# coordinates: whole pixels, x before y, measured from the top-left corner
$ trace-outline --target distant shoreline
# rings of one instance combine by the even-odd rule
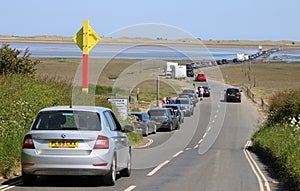
[[[272,41],[268,40],[262,41],[240,40],[207,40],[189,39],[167,40],[161,39],[139,38],[125,38],[127,37],[119,38],[101,37],[100,43],[107,45],[141,45],[143,44],[147,45],[151,44],[151,45],[176,46],[201,46],[203,45],[209,48],[252,48],[258,49],[259,44],[265,49],[281,46],[283,50],[294,49],[300,49],[300,42],[294,41],[284,41],[286,40],[278,41]],[[8,36],[0,35],[0,43],[30,43],[69,44],[74,43],[72,37],[58,36]]]

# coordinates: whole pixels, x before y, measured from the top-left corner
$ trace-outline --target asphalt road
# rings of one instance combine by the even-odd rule
[[[131,177],[127,178],[122,177],[117,180],[116,185],[112,187],[104,186],[95,178],[91,179],[86,177],[42,177],[38,180],[38,184],[33,187],[24,187],[20,178],[4,182],[0,190],[53,190],[124,190],[128,191],[133,190],[150,191],[163,190],[178,190],[182,191],[197,190],[209,191],[264,190],[268,190],[265,184],[253,169],[254,164],[250,164],[244,147],[254,131],[260,117],[256,108],[243,94],[242,99],[242,103],[227,103],[223,101],[224,85],[217,83],[211,82],[212,96],[198,103],[193,116],[185,118],[185,122],[181,125],[181,129],[170,132],[159,132],[156,134],[148,136],[149,146],[133,149],[132,164],[133,169]],[[257,161],[260,167],[263,165]],[[7,185],[4,189],[3,185]]]

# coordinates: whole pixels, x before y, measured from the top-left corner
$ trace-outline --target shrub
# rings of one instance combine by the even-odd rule
[[[26,49],[22,57],[18,55],[22,52],[20,50],[9,48],[9,44],[3,44],[1,48],[0,49],[0,73],[1,75],[6,74],[32,74],[36,71],[35,66],[41,61],[37,60],[32,60],[30,57],[31,54],[28,49]]]
[[[268,114],[268,124],[274,124],[284,122],[288,122],[289,119],[296,116],[300,113],[300,88],[296,89],[295,89],[284,92],[281,92],[277,93],[270,97],[270,106]]]

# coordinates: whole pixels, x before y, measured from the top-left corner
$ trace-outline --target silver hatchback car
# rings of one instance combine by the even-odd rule
[[[37,177],[43,175],[68,175],[87,176],[92,175],[97,176],[101,176],[103,183],[109,185],[114,185],[117,172],[120,172],[121,176],[130,176],[131,172],[131,146],[128,137],[124,134],[120,124],[112,111],[107,108],[88,106],[59,106],[42,109],[38,114],[30,130],[25,137],[23,143],[23,147],[21,156],[22,170],[22,177],[24,185],[33,185]]]

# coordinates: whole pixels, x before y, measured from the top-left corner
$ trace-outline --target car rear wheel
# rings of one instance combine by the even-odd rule
[[[173,124],[171,122],[169,126],[170,126],[169,132],[170,130],[170,133],[173,129]]]
[[[23,170],[22,172],[22,176],[23,184],[27,186],[31,186],[34,185],[37,177],[38,176],[26,174]]]
[[[111,186],[115,185],[116,177],[116,168],[117,170],[116,162],[116,158],[114,154],[112,161],[111,167],[109,173],[103,177],[103,181],[105,185],[107,185]]]

